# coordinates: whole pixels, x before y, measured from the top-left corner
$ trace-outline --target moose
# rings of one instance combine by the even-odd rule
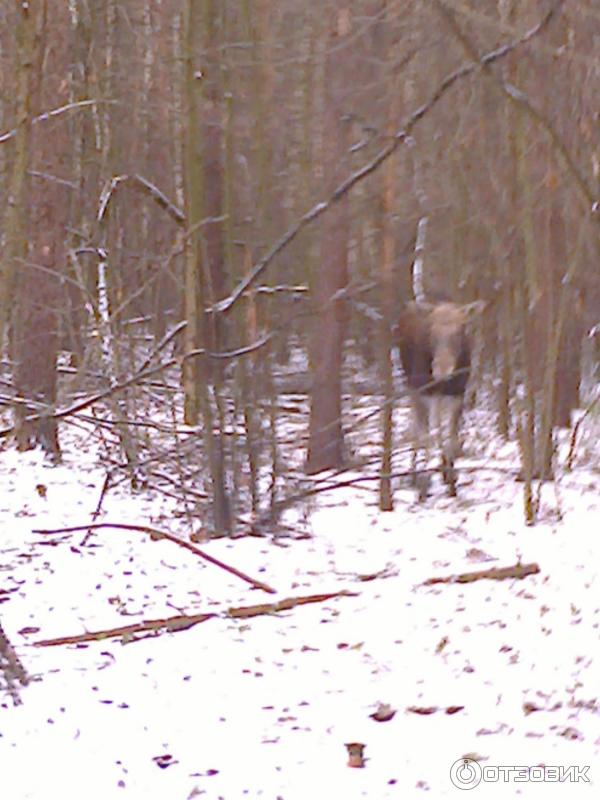
[[[413,457],[413,478],[421,500],[427,497],[430,480],[430,471],[417,471],[418,451],[424,451],[427,455],[432,444],[431,429],[437,429],[439,446],[441,453],[441,472],[450,496],[456,496],[456,474],[454,463],[460,449],[458,436],[465,392],[470,375],[471,355],[468,326],[469,320],[484,310],[485,302],[477,301],[462,305],[443,299],[435,302],[422,302],[412,301],[406,304],[399,316],[396,330],[400,356],[412,405]]]

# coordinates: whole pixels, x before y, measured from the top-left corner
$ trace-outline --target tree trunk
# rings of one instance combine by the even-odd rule
[[[321,226],[321,264],[316,267],[311,277],[311,291],[315,313],[310,341],[310,357],[312,376],[309,440],[305,469],[308,474],[343,467],[345,454],[342,420],[342,365],[346,318],[345,300],[335,295],[348,285],[348,198],[344,195],[324,216]],[[344,8],[338,17],[336,29],[330,33],[323,76],[327,90],[324,111],[323,159],[326,187],[330,191],[335,187],[347,155],[347,123],[343,121],[343,111],[340,105],[339,79],[343,77],[343,60],[344,52],[339,43],[348,33],[345,27],[347,20]]]
[[[392,470],[393,440],[393,410],[394,392],[392,358],[392,339],[393,317],[395,245],[395,232],[392,222],[396,209],[395,184],[396,180],[397,160],[392,156],[383,167],[382,212],[381,276],[380,274],[382,319],[380,333],[380,360],[383,386],[382,433],[382,453],[379,504],[382,511],[393,511],[393,495],[390,475]],[[392,137],[398,124],[398,104],[399,89],[394,70],[395,51],[391,34],[388,33],[388,55],[386,64],[389,72],[387,77],[390,99],[388,110],[387,132]],[[390,13],[389,3],[386,3],[386,13]]]
[[[34,62],[35,46],[36,15],[30,3],[17,3],[17,18],[15,36],[16,41],[15,70],[15,83],[16,99],[15,104],[16,134],[12,143],[12,154],[4,224],[4,242],[2,255],[0,281],[0,352],[4,345],[7,328],[11,320],[11,314],[14,304],[17,272],[20,259],[25,257],[27,249],[27,239],[25,229],[25,207],[27,171],[29,160],[31,122],[30,117],[31,95],[31,73]]]
[[[184,419],[189,424],[197,424],[200,413],[202,417],[204,444],[211,489],[213,530],[217,535],[231,531],[231,512],[226,485],[222,437],[215,433],[214,414],[210,392],[210,371],[207,352],[211,341],[205,311],[210,289],[207,285],[210,270],[202,268],[206,262],[206,248],[201,248],[202,232],[199,227],[203,217],[205,194],[204,153],[200,147],[200,135],[199,116],[202,105],[201,73],[197,64],[197,53],[200,31],[213,30],[210,20],[214,11],[212,3],[200,5],[196,0],[187,0],[183,37],[185,71],[184,88],[187,105],[187,125],[184,150],[186,210],[189,234],[186,238],[185,283],[185,312],[187,323],[185,335],[185,358],[183,370],[184,396]]]

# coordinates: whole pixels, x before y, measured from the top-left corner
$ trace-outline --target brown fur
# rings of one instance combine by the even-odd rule
[[[466,305],[444,301],[436,303],[409,302],[400,314],[397,327],[399,351],[410,394],[413,414],[414,460],[415,481],[419,484],[416,468],[417,454],[420,449],[427,451],[431,444],[431,427],[437,428],[439,444],[442,456],[442,473],[451,495],[456,495],[456,480],[454,461],[459,451],[458,434],[462,414],[463,400],[470,373],[470,345],[467,324],[470,318],[483,310],[484,304],[480,301]],[[420,495],[426,496],[429,484],[427,473],[425,484],[421,480]]]

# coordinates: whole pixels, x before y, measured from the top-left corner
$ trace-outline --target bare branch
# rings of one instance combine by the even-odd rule
[[[77,189],[77,184],[73,181],[67,180],[51,174],[35,170],[28,170],[28,174],[33,177],[40,178],[49,182],[54,182],[67,187],[71,189]]]
[[[460,27],[451,11],[442,0],[434,0],[435,5],[453,33],[460,42],[467,53],[473,60],[477,66],[481,65],[485,74],[505,96],[521,108],[542,127],[548,136],[554,148],[562,158],[565,165],[572,176],[590,210],[594,212],[594,207],[597,201],[593,191],[576,165],[564,141],[557,131],[543,114],[532,105],[525,93],[513,85],[505,82],[489,68],[491,62],[485,58],[480,59],[475,46]],[[538,25],[525,35],[523,41],[528,41],[543,28],[547,26],[551,19],[556,15],[565,0],[558,0]]]
[[[216,566],[261,590],[271,594],[276,593],[275,589],[260,581],[253,578],[231,566],[208,554],[193,544],[166,531],[147,526],[119,523],[92,523],[92,524],[54,529],[37,529],[32,532],[37,534],[50,535],[61,533],[69,533],[110,528],[110,529],[125,530],[149,534],[154,541],[165,539],[187,550],[202,559]]]
[[[212,309],[222,312],[228,312],[248,288],[252,286],[278,254],[294,240],[302,230],[323,214],[333,205],[340,200],[359,182],[374,172],[397,150],[401,144],[406,143],[415,127],[431,110],[457,81],[471,74],[481,66],[489,65],[513,52],[518,47],[527,43],[545,28],[564,1],[559,0],[539,23],[514,42],[503,46],[485,55],[476,63],[465,64],[445,77],[427,101],[415,110],[408,118],[403,127],[396,132],[389,143],[367,163],[351,174],[337,186],[328,199],[315,205],[294,223],[272,246],[228,296],[214,305]]]
[[[218,359],[233,359],[253,352],[263,347],[275,336],[275,332],[271,332],[252,344],[231,351],[214,352],[197,349],[176,358],[173,358],[154,367],[142,369],[126,380],[117,383],[105,390],[90,396],[64,409],[48,414],[44,413],[28,415],[24,421],[32,422],[42,418],[53,419],[60,419],[76,415],[95,404],[125,390],[130,387],[175,366],[180,366],[186,360],[206,354],[211,358]],[[45,405],[26,398],[11,398],[10,402],[19,402],[29,405],[34,404],[41,408]],[[14,425],[0,430],[0,439],[11,435],[14,431]],[[182,322],[177,325],[173,336],[184,328],[186,323]],[[166,338],[172,338],[170,334]]]
[[[113,176],[105,185],[104,189],[101,193],[97,217],[98,221],[102,221],[112,198],[118,187],[123,183],[129,182],[135,190],[149,194],[152,199],[179,225],[184,224],[186,218],[184,212],[177,207],[158,187],[145,178],[137,174],[130,175],[125,174],[117,176]]]
[[[101,103],[105,103],[112,104],[118,102],[114,100],[89,99],[70,103],[65,105],[41,114],[33,118],[31,122],[34,124],[60,115],[68,111],[89,106],[94,106]],[[14,137],[17,132],[16,128],[0,135],[0,144]]]

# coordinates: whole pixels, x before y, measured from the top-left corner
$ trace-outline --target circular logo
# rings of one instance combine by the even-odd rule
[[[454,786],[463,790],[469,790],[474,788],[481,782],[482,776],[482,769],[478,762],[473,759],[467,758],[462,758],[453,763],[450,770],[450,777]]]

